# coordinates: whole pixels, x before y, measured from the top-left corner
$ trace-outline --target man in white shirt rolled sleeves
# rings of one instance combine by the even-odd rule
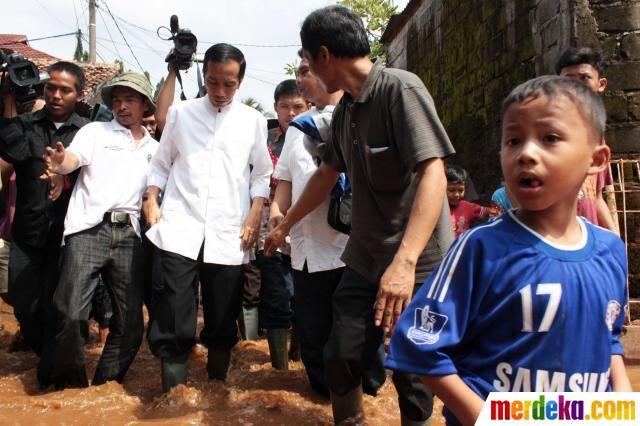
[[[159,145],[142,125],[142,116],[153,114],[155,107],[151,101],[152,86],[143,74],[128,72],[112,80],[101,92],[103,100],[113,111],[115,118],[109,122],[96,122],[88,124],[79,131],[66,151],[59,141],[55,150],[48,148],[45,158],[47,173],[68,174],[80,167],[80,172],[70,200],[65,222],[63,259],[59,283],[54,295],[54,309],[58,319],[54,357],[53,377],[55,388],[88,387],[85,365],[84,346],[92,299],[101,276],[112,298],[113,315],[110,321],[110,331],[92,381],[93,386],[112,380],[122,381],[142,342],[143,330],[142,302],[143,294],[143,261],[140,235],[139,214],[150,162]]]
[[[160,250],[164,284],[154,299],[148,339],[152,352],[161,359],[163,391],[186,381],[188,355],[195,342],[197,315],[196,285],[200,280],[204,315],[204,326],[199,340],[209,348],[207,369],[210,380],[224,380],[227,373],[231,349],[238,341],[236,321],[241,308],[242,288],[242,264],[249,262],[249,251],[258,236],[263,202],[269,195],[269,181],[273,168],[267,148],[267,120],[254,109],[233,99],[242,81],[246,65],[242,52],[233,46],[222,43],[210,47],[205,54],[203,68],[208,96],[175,105],[170,109],[158,152],[153,159],[143,209],[150,226],[147,236]],[[157,206],[156,197],[164,190],[162,210]]]

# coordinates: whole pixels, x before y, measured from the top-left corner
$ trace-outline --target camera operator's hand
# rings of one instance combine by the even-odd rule
[[[4,110],[2,113],[3,118],[12,118],[17,116],[17,108],[15,94],[9,83],[8,77],[4,76],[2,80],[1,85],[1,91],[3,99]]]

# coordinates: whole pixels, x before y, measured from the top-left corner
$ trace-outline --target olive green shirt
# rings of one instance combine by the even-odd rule
[[[331,134],[323,160],[335,170],[347,173],[352,185],[352,230],[342,258],[345,264],[369,280],[377,284],[397,251],[408,222],[418,182],[415,170],[417,164],[432,158],[444,158],[455,153],[436,111],[432,99],[422,81],[415,75],[404,70],[385,68],[379,61],[374,64],[357,99],[345,94],[333,114]],[[416,270],[416,283],[422,283],[443,257],[453,240],[448,204],[444,195],[443,205],[437,225],[424,251],[419,259]]]

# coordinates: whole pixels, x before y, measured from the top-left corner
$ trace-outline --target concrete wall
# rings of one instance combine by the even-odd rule
[[[439,113],[457,151],[454,161],[469,170],[479,193],[488,198],[499,185],[500,169],[498,158],[502,99],[518,84],[538,75],[554,72],[554,64],[563,50],[570,46],[590,46],[603,51],[607,63],[605,75],[610,81],[605,97],[608,113],[607,141],[617,156],[640,156],[640,0],[412,0],[407,8],[404,24],[397,25],[402,16],[391,22],[385,36],[389,66],[407,69],[420,76],[433,96]],[[631,296],[640,299],[640,215],[629,215],[629,253]],[[628,208],[640,209],[640,193],[633,195]]]
[[[409,4],[415,9],[399,32],[386,43],[389,66],[407,69],[419,75],[433,96],[442,119],[458,152],[456,161],[469,170],[481,193],[488,196],[499,183],[498,149],[501,102],[511,89],[521,82],[538,75],[553,72],[554,64],[562,51],[572,45],[586,45],[601,49],[605,54],[610,85],[606,97],[609,116],[608,141],[615,153],[640,153],[640,0],[617,1],[599,0],[414,0]]]

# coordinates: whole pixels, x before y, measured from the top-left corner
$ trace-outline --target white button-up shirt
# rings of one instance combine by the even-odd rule
[[[335,269],[345,266],[340,257],[347,243],[348,236],[337,231],[330,227],[327,221],[329,198],[290,229],[291,259],[292,268],[302,271],[306,260],[307,269],[310,273]],[[293,126],[289,126],[282,152],[279,158],[274,175],[276,179],[292,182],[292,204],[296,202],[302,193],[308,181],[316,170],[317,165],[312,156],[304,146],[304,133]],[[319,113],[315,107],[305,114],[315,115]],[[331,112],[334,106],[327,106],[322,112]]]
[[[269,181],[273,168],[266,144],[267,132],[266,119],[256,110],[236,101],[223,108],[214,107],[206,96],[202,98],[179,103],[170,108],[158,151],[152,161],[148,184],[164,190],[160,221],[147,232],[147,236],[158,248],[196,260],[204,240],[203,262],[227,265],[237,265],[249,262],[249,253],[241,250],[241,229],[250,209],[250,200],[256,197],[269,198]]]
[[[143,128],[144,136],[141,142],[136,146],[135,140],[130,130],[122,126],[115,119],[110,122],[92,122],[79,130],[67,150],[78,158],[81,169],[71,196],[65,220],[65,236],[88,229],[100,223],[105,213],[111,211],[129,213],[133,227],[140,236],[139,218],[143,193],[146,188],[149,165],[158,147],[158,142],[151,138],[147,130]]]

